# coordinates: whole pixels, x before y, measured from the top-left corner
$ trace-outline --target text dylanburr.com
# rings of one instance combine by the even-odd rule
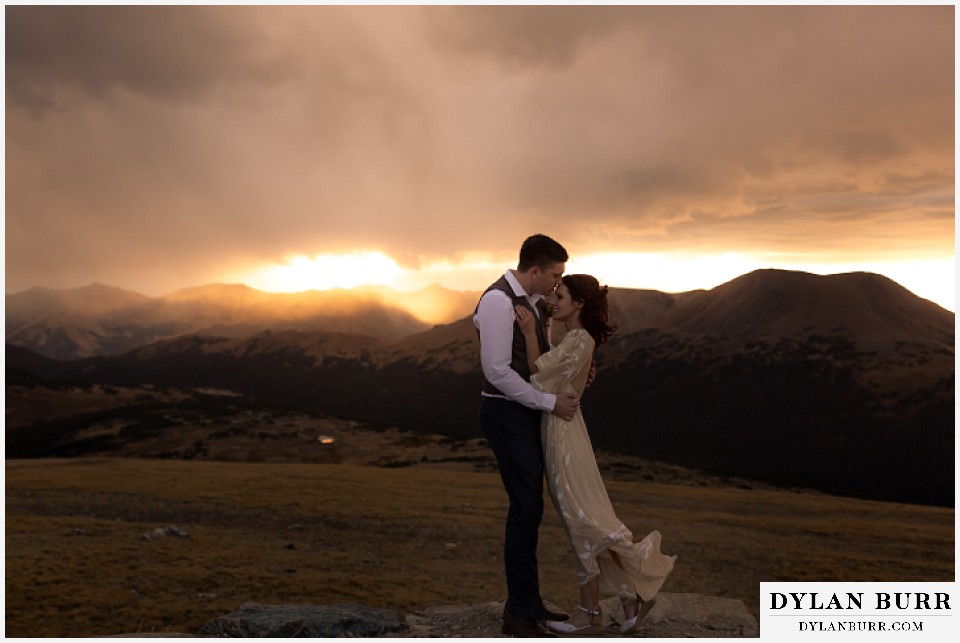
[[[760,635],[764,640],[789,641],[825,638],[829,640],[875,640],[880,637],[913,640],[920,638],[939,641],[944,638],[954,641],[960,626],[954,615],[954,608],[960,605],[956,582],[878,582],[874,583],[808,582],[762,582],[760,586]]]

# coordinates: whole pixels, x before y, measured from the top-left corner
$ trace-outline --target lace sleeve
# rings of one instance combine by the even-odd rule
[[[581,329],[577,329],[568,333],[559,345],[540,356],[536,363],[538,371],[531,379],[531,383],[540,390],[557,393],[578,374],[592,353],[593,345],[593,340],[587,332]]]

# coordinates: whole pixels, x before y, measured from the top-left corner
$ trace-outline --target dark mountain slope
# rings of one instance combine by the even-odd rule
[[[778,270],[758,270],[708,291],[702,291],[680,299],[655,322],[659,327],[689,333],[720,333],[746,340],[766,336],[788,336],[807,331],[836,333],[843,331],[864,345],[889,347],[897,341],[953,342],[953,315],[931,302],[919,298],[886,277],[869,273],[852,273],[824,276]]]
[[[726,473],[860,497],[952,506],[954,493],[954,389],[953,314],[906,292],[882,277],[864,274],[823,277],[779,271],[759,271],[709,291],[670,295],[641,291],[612,291],[612,302],[624,329],[597,353],[598,377],[583,399],[584,412],[595,446]],[[266,403],[457,436],[477,436],[478,372],[476,335],[469,317],[395,342],[337,333],[265,332],[243,340],[192,336],[158,343],[119,357],[52,363],[7,346],[8,368],[43,378],[132,385],[144,383],[233,389]]]

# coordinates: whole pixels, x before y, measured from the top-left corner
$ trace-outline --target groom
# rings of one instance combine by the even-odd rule
[[[544,465],[540,434],[541,412],[545,411],[572,420],[580,400],[573,392],[556,395],[539,391],[531,385],[525,339],[516,321],[515,306],[522,306],[532,310],[539,320],[537,335],[542,354],[549,350],[546,323],[547,316],[543,296],[553,292],[561,281],[568,255],[561,245],[546,235],[537,234],[526,239],[521,247],[517,269],[508,271],[485,291],[476,308],[474,322],[479,334],[481,364],[484,376],[480,409],[481,428],[496,457],[509,502],[504,542],[504,557],[508,594],[504,611],[502,633],[518,637],[554,637],[541,623],[545,620],[566,620],[569,616],[547,611],[540,595],[536,553],[543,508],[543,477]]]

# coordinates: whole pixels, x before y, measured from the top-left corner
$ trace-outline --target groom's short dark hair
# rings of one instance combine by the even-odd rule
[[[535,266],[545,268],[552,264],[567,262],[569,257],[565,248],[553,239],[543,234],[536,234],[527,238],[523,243],[520,250],[518,268],[519,272],[524,272]]]

